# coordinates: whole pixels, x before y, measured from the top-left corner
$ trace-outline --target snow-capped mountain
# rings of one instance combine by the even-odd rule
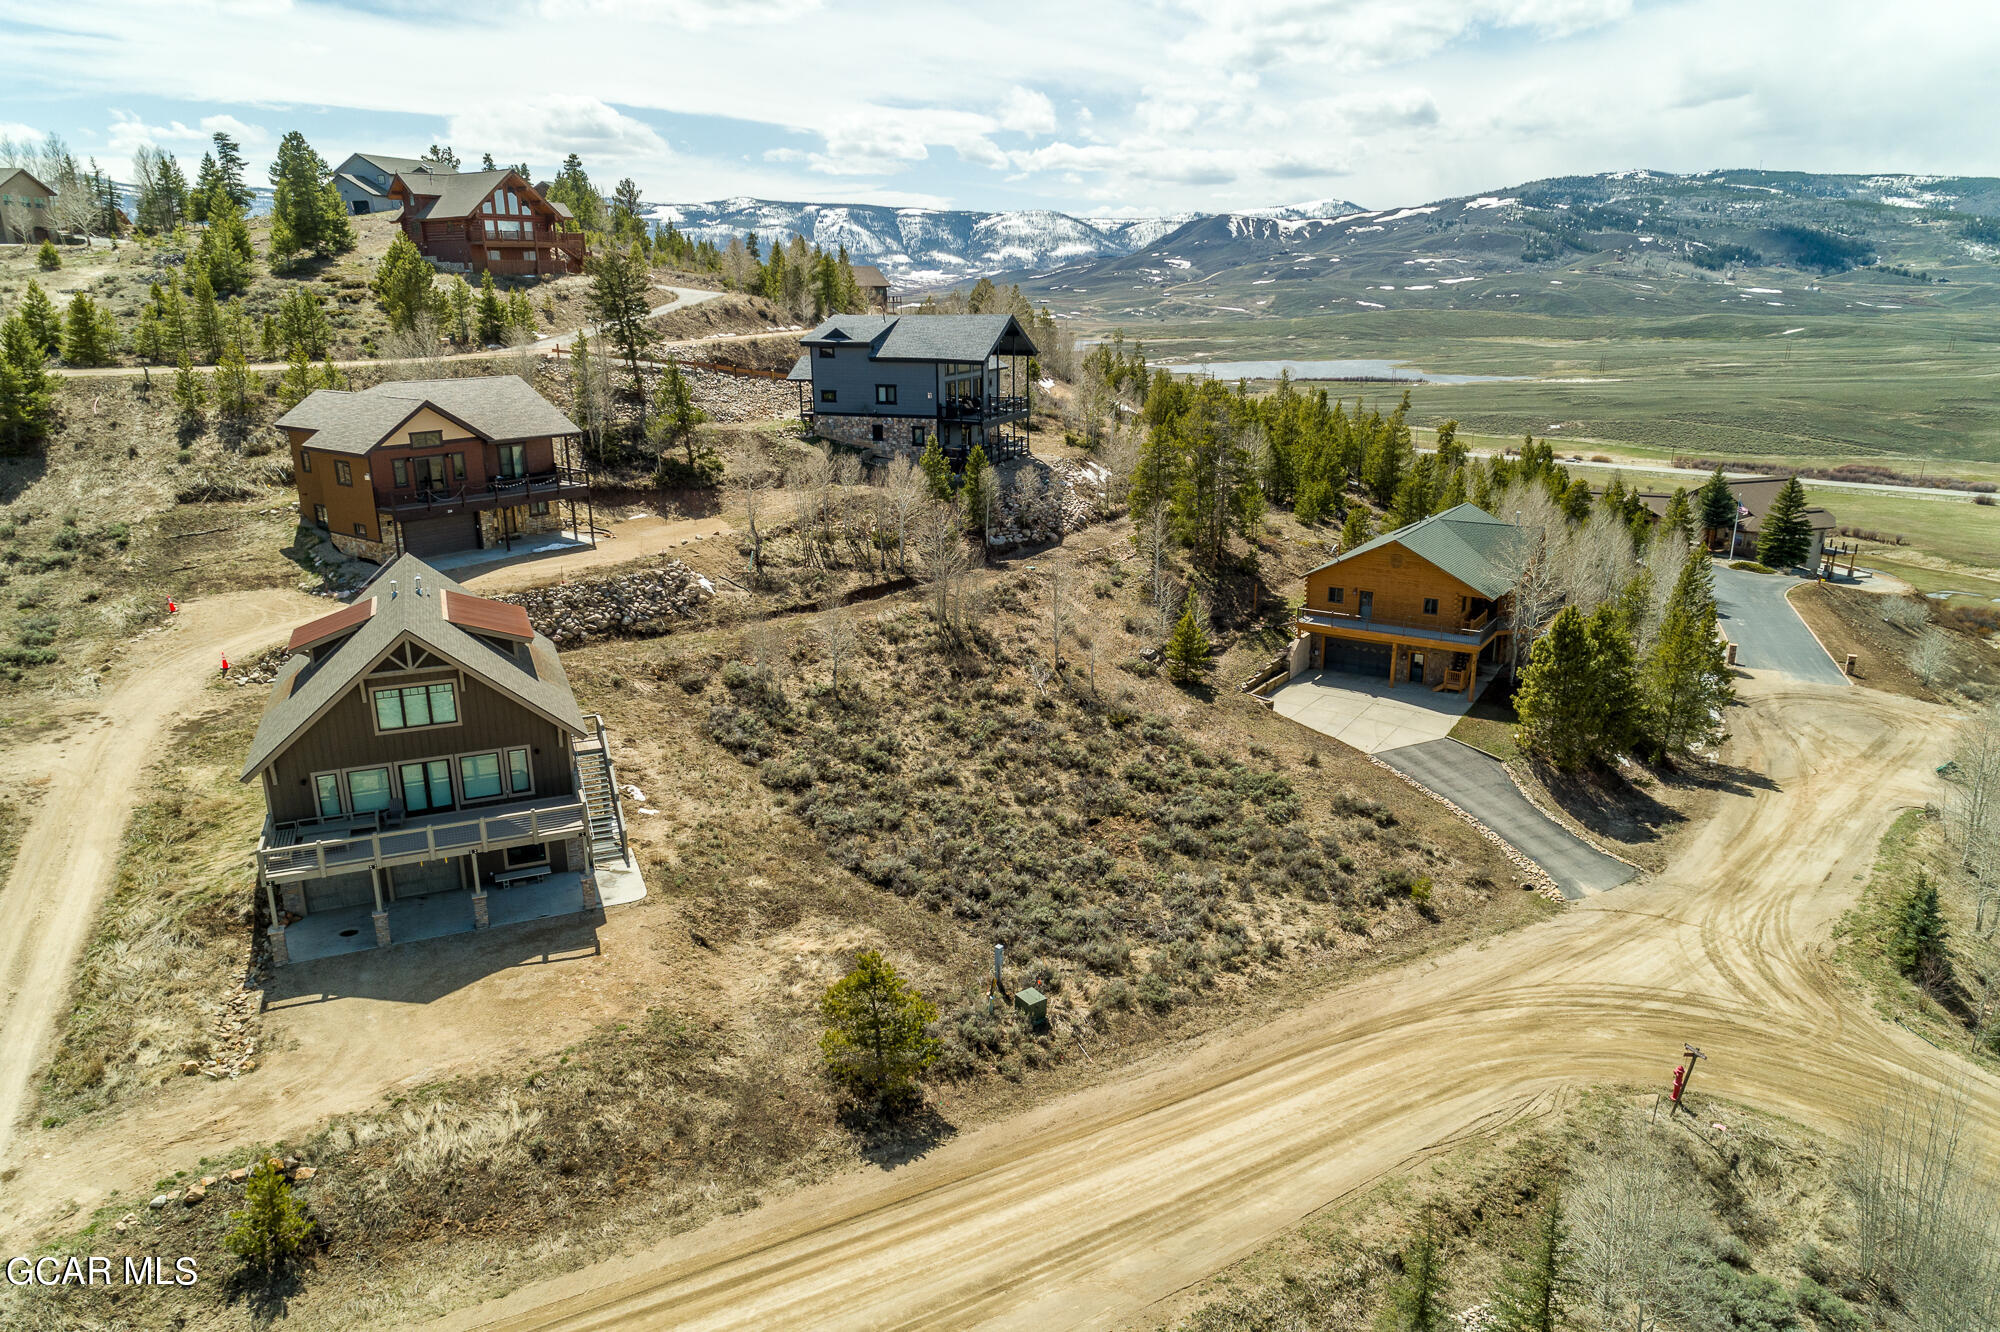
[[[754,232],[763,246],[796,234],[825,249],[845,246],[852,261],[876,265],[900,288],[924,288],[990,275],[1036,271],[1061,265],[1119,256],[1151,244],[1199,215],[1191,214],[1144,218],[1078,217],[1051,210],[974,211],[775,201],[735,197],[727,200],[654,206],[648,213],[655,221],[670,222],[692,238],[726,246],[730,239]]]

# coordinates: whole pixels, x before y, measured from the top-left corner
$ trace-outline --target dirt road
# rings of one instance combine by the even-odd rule
[[[1752,705],[1733,714],[1739,761],[1772,785],[1731,800],[1655,881],[1592,899],[1537,928],[1469,947],[1327,998],[1271,1027],[1219,1034],[1193,1054],[962,1138],[893,1173],[842,1179],[616,1262],[600,1264],[444,1320],[448,1329],[769,1328],[1059,1328],[1113,1325],[1248,1252],[1328,1202],[1442,1146],[1544,1108],[1570,1087],[1612,1081],[1664,1086],[1686,1040],[1706,1049],[1695,1091],[1741,1099],[1834,1130],[1892,1075],[1944,1076],[1943,1056],[1880,1020],[1842,990],[1828,963],[1828,926],[1851,900],[1896,809],[1935,796],[1931,768],[1948,744],[1942,711],[1882,693],[1756,681],[1744,688]],[[1971,1075],[1971,1093],[1989,1134],[2000,1134],[2000,1080]]]
[[[82,715],[53,748],[48,780],[0,900],[6,927],[0,934],[0,1163],[10,1161],[13,1137],[55,1016],[67,998],[71,970],[110,880],[128,816],[141,794],[141,777],[164,732],[220,665],[220,654],[243,657],[282,638],[291,624],[325,610],[326,602],[301,594],[265,590],[218,597],[189,605],[156,635],[139,640],[130,651],[136,666],[92,714]]]

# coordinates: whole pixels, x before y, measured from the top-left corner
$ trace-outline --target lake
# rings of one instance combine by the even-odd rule
[[[1525,376],[1461,375],[1428,372],[1403,363],[1380,359],[1352,359],[1348,360],[1268,360],[1155,363],[1175,374],[1199,374],[1229,381],[1241,379],[1275,380],[1288,369],[1293,380],[1390,381],[1441,384],[1507,382],[1529,378]]]

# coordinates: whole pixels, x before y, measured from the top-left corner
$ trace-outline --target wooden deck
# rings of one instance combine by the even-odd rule
[[[274,882],[304,880],[384,866],[412,863],[587,835],[589,825],[587,807],[580,797],[563,796],[412,817],[393,827],[377,827],[368,815],[305,824],[267,825],[257,855],[264,879]]]

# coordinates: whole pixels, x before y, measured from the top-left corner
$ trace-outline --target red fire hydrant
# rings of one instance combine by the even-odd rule
[[[1671,1098],[1674,1104],[1679,1105],[1681,1098],[1681,1094],[1686,1072],[1685,1065],[1676,1067],[1673,1078]]]

